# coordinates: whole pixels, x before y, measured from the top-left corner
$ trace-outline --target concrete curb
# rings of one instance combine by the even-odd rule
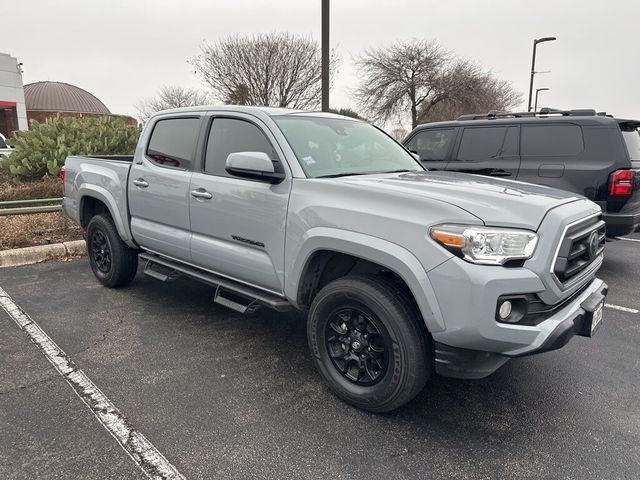
[[[15,249],[0,251],[0,268],[7,267],[12,267],[37,263],[53,259],[61,258],[69,256],[81,256],[86,255],[86,245],[84,240],[77,240],[68,242]]]

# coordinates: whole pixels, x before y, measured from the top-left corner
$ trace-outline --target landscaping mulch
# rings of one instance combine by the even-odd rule
[[[58,198],[63,196],[61,181],[56,177],[48,176],[40,180],[19,182],[4,171],[0,169],[0,201],[52,198]]]
[[[4,250],[63,242],[82,239],[82,229],[76,225],[61,212],[46,213],[0,216],[0,250]],[[63,196],[61,183],[58,178],[50,176],[37,180],[19,182],[5,171],[0,170],[0,201],[58,198]]]
[[[33,214],[0,216],[0,250],[4,250],[63,242],[83,239],[83,230],[61,212]]]

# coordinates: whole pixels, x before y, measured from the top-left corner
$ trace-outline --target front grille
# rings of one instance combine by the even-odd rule
[[[605,242],[605,224],[599,215],[570,226],[567,230],[559,248],[553,271],[558,280],[564,284],[568,282],[590,266],[589,265],[597,259],[604,250]]]

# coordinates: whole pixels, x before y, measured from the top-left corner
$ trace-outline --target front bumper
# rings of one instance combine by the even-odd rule
[[[562,306],[550,310],[549,316],[539,320],[535,325],[509,324],[496,321],[495,314],[498,298],[504,295],[528,293],[542,294],[548,289],[537,274],[527,268],[503,268],[470,264],[454,257],[428,273],[430,282],[433,286],[439,306],[444,318],[445,330],[432,333],[436,346],[436,366],[439,372],[446,370],[451,377],[478,378],[490,374],[510,357],[529,355],[562,347],[576,334],[582,333],[589,310],[587,299],[603,301],[608,287],[602,280],[592,277],[555,302]],[[453,371],[458,367],[462,368],[457,374]]]
[[[509,358],[526,356],[558,349],[566,345],[574,335],[591,336],[596,331],[591,328],[594,312],[597,307],[603,304],[608,290],[607,284],[598,279],[594,279],[584,293],[580,295],[566,307],[566,311],[557,313],[545,321],[554,326],[550,333],[545,337],[541,344],[523,348],[519,352],[503,353],[498,353],[454,347],[437,341],[435,347],[436,372],[441,375],[455,378],[474,379],[483,378],[491,374],[505,363]]]

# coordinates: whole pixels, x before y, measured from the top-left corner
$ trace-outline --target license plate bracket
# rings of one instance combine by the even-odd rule
[[[589,337],[593,337],[603,322],[605,297],[599,293],[593,293],[580,305],[585,312],[585,316],[582,328],[578,335]]]

